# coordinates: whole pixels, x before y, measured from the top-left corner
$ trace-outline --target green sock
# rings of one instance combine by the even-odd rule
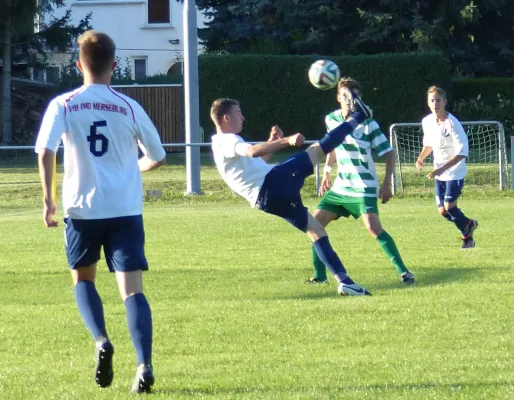
[[[386,255],[390,260],[393,264],[399,274],[401,274],[408,271],[401,257],[394,241],[392,237],[384,230],[376,239]]]
[[[314,246],[312,246],[312,255],[314,271],[314,278],[320,280],[327,280],[326,269],[325,265],[324,264],[319,257]]]

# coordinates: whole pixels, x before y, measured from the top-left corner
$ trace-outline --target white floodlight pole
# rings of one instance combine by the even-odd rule
[[[183,13],[184,55],[184,88],[185,110],[185,143],[198,143],[202,141],[200,137],[199,106],[198,54],[197,21],[197,12],[195,0],[185,0]],[[186,146],[186,172],[187,184],[186,195],[197,194],[201,194],[200,179],[200,147],[194,146]]]

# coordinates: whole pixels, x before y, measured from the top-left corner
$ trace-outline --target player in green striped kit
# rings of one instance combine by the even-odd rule
[[[411,284],[415,282],[414,275],[408,270],[403,261],[392,237],[382,228],[378,214],[378,197],[385,204],[392,196],[390,178],[394,167],[395,159],[394,152],[375,119],[369,119],[357,127],[351,134],[347,136],[344,142],[331,153],[327,155],[320,192],[323,196],[313,215],[323,226],[327,226],[330,222],[341,217],[353,217],[357,220],[361,215],[365,226],[369,232],[376,240],[397,271],[402,282],[406,284]],[[339,80],[337,99],[340,104],[341,108],[327,115],[325,120],[326,126],[329,131],[344,122],[351,112],[351,103],[345,94],[345,88],[360,95],[360,85],[350,77]],[[327,282],[326,268],[313,248],[314,276],[306,283],[322,283]],[[380,188],[371,152],[372,148],[380,156],[386,156],[386,175]],[[337,177],[331,189],[331,172],[332,166],[336,161],[338,172]]]

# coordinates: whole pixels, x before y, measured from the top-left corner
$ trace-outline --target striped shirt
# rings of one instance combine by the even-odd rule
[[[351,134],[347,136],[342,144],[335,149],[338,169],[337,177],[331,189],[334,192],[343,195],[355,197],[377,197],[379,185],[374,162],[371,153],[372,149],[376,151],[379,157],[393,150],[390,145],[386,136],[384,135],[376,121],[372,119],[368,119],[357,127]],[[328,131],[332,130],[344,122],[341,109],[339,109],[327,115],[325,119],[326,126]]]

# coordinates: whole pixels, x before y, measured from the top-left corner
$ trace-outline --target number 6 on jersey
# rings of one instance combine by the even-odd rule
[[[102,121],[95,121],[90,127],[90,135],[86,137],[90,145],[90,151],[94,156],[99,157],[103,156],[108,150],[108,144],[109,142],[106,136],[100,133],[97,133],[97,127],[103,127],[107,126],[107,122],[104,120]],[[97,142],[100,141],[100,149],[98,150]]]

